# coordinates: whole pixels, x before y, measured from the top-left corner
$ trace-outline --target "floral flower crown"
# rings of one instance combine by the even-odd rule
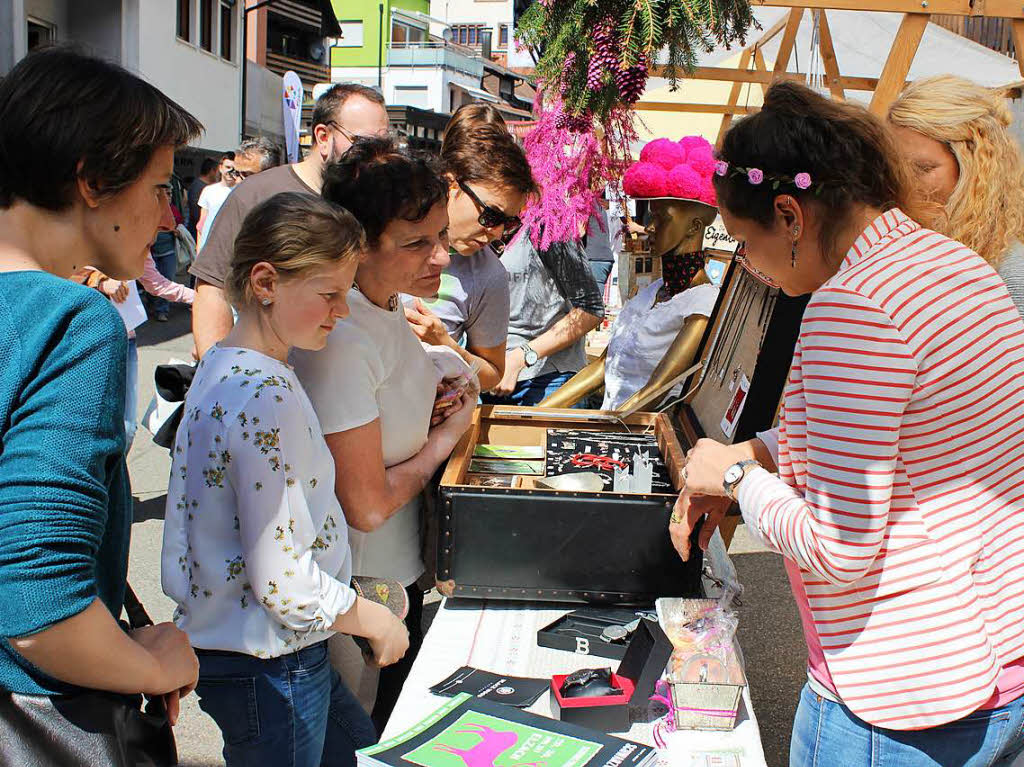
[[[767,181],[771,182],[772,189],[778,189],[781,184],[790,184],[801,190],[806,190],[812,186],[812,179],[809,173],[801,172],[791,176],[779,174],[767,174],[761,169],[752,167],[748,168],[732,165],[723,159],[715,162],[715,174],[721,178],[731,174],[745,176],[751,185],[758,186]],[[819,183],[815,188],[815,194],[820,193],[821,187]]]

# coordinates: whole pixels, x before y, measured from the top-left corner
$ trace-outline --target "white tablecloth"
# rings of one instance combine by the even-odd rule
[[[448,699],[429,694],[428,689],[464,665],[492,672],[518,676],[548,678],[552,675],[606,664],[614,667],[615,661],[540,647],[536,643],[537,631],[565,614],[567,610],[537,609],[537,605],[493,601],[473,602],[469,608],[451,609],[445,600],[438,612],[383,735],[383,739],[395,736],[418,722]],[[709,751],[731,751],[737,753],[741,767],[765,767],[765,762],[758,728],[749,695],[749,689],[745,689],[736,728],[729,732],[696,731],[686,730],[668,734],[663,763],[685,767],[704,765],[703,761],[691,761],[691,755]],[[653,725],[636,724],[624,737],[653,746]],[[546,693],[528,710],[546,716],[551,716],[549,697]]]

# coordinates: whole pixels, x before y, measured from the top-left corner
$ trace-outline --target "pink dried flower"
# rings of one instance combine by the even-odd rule
[[[697,135],[692,135],[681,138],[679,143],[688,153],[693,150],[703,148],[709,150],[713,150],[712,145],[704,137]]]
[[[713,185],[710,179],[705,179],[704,181],[697,199],[709,205],[717,207],[717,194]]]
[[[729,167],[728,163],[724,161],[717,161],[715,165],[715,172],[717,176],[724,177],[728,173]]]
[[[757,168],[750,168],[747,173],[748,181],[753,185],[758,185],[762,183],[764,179],[763,171]]]
[[[794,179],[794,183],[799,189],[804,190],[810,187],[812,183],[811,176],[805,172],[797,173]]]

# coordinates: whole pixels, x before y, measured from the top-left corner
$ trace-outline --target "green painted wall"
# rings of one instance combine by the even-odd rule
[[[385,28],[383,38],[383,50],[380,49],[381,36],[380,31],[380,10],[381,0],[331,0],[338,19],[342,22],[363,21],[363,46],[359,48],[348,48],[336,47],[331,50],[331,65],[335,67],[376,67],[378,63],[378,53],[382,54],[385,65],[387,55],[386,46],[390,38],[390,22],[391,8],[429,13],[429,0],[383,0]]]

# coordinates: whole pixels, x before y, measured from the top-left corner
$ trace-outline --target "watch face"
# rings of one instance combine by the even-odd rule
[[[611,625],[603,629],[601,637],[605,642],[614,642],[623,640],[628,636],[629,632],[626,627],[619,625]]]
[[[734,483],[743,477],[743,468],[737,465],[732,465],[726,471],[724,477],[725,483]]]

